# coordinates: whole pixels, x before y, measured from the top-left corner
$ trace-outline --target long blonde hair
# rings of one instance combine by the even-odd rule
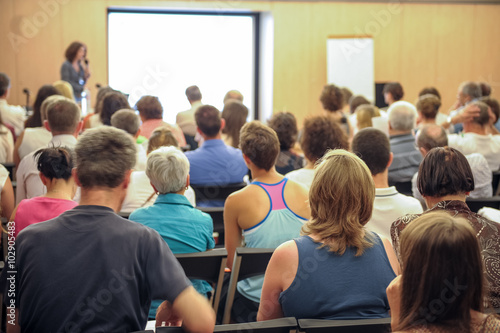
[[[303,235],[316,234],[321,238],[324,246],[328,246],[329,250],[343,255],[347,247],[351,246],[357,249],[356,256],[362,255],[364,249],[372,246],[372,238],[365,233],[364,226],[371,218],[375,193],[375,186],[370,171],[364,162],[357,156],[343,149],[329,150],[318,163],[315,172],[314,179],[310,188],[309,199],[311,211],[311,220],[303,226],[302,231]]]

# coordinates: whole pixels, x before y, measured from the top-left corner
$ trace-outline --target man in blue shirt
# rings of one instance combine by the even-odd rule
[[[239,183],[243,181],[243,177],[247,174],[248,170],[243,158],[241,150],[226,145],[221,138],[221,130],[225,127],[225,122],[217,108],[209,105],[204,105],[199,107],[195,113],[195,118],[197,126],[197,130],[204,140],[203,146],[193,151],[185,152],[190,164],[190,178],[191,184],[198,185],[224,185],[234,183]]]

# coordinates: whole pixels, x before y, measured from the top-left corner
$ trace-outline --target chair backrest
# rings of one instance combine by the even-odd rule
[[[209,251],[185,254],[176,254],[175,256],[183,268],[187,278],[204,280],[215,284],[215,292],[213,296],[213,307],[216,314],[219,305],[224,275],[227,259],[227,251],[223,248],[209,250]]]
[[[308,319],[299,319],[298,322],[300,330],[309,333],[362,333],[368,332],[373,333],[382,333],[391,332],[390,318],[381,318],[379,319],[369,319],[347,320],[330,320]]]
[[[230,320],[231,310],[238,281],[251,277],[264,274],[268,263],[275,249],[249,248],[240,247],[236,249],[228,289],[225,307],[224,311],[223,324],[228,324]]]
[[[195,207],[198,209],[210,215],[213,221],[213,231],[219,234],[218,239],[216,239],[216,245],[219,244],[224,244],[224,220],[223,215],[224,211],[224,207]]]
[[[486,198],[468,198],[467,197],[466,202],[470,210],[476,213],[482,208],[485,207],[489,207],[497,209],[500,209],[500,196],[492,196],[494,197]]]
[[[244,332],[253,333],[288,333],[292,330],[297,329],[297,322],[295,318],[291,317],[277,319],[259,322],[254,322],[238,324],[216,325],[213,332],[222,333],[246,333]],[[180,327],[156,327],[156,333],[184,333],[185,331]]]
[[[195,192],[197,206],[203,205],[207,202],[212,202],[219,201],[223,204],[228,196],[232,193],[241,189],[245,187],[247,183],[241,182],[243,183],[238,183],[222,185],[201,185],[191,184],[191,186]]]

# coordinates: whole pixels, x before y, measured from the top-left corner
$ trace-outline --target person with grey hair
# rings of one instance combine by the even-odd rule
[[[202,252],[214,248],[215,244],[213,237],[213,222],[210,216],[193,207],[184,195],[189,185],[189,162],[185,155],[176,147],[162,147],[149,154],[147,164],[146,173],[155,192],[159,194],[154,204],[148,207],[140,208],[131,213],[129,219],[158,231],[173,253],[185,253]],[[199,280],[191,280],[195,289],[206,297],[208,292],[212,291],[212,287],[207,282]],[[157,308],[162,301],[154,299],[149,314],[149,318],[155,318]]]
[[[463,124],[464,133],[456,134],[451,134],[448,136],[449,146],[457,149],[464,154],[479,153],[483,155],[488,162],[489,166],[492,171],[497,171],[500,167],[500,136],[498,135],[487,134],[487,129],[489,126],[489,114],[488,105],[479,101],[475,101],[468,104],[467,108],[479,109],[479,114],[475,117],[465,120]]]
[[[471,153],[465,156],[471,168],[474,178],[475,185],[474,190],[470,192],[470,197],[475,198],[486,198],[492,196],[492,173],[487,161],[484,156],[478,153]],[[424,158],[431,149],[438,147],[443,147],[448,146],[448,137],[444,128],[435,124],[429,124],[422,127],[418,132],[415,139],[416,145],[423,158]],[[417,184],[418,171],[412,178],[412,189],[413,197],[419,200],[424,207],[426,207],[425,201],[418,189]]]
[[[101,127],[86,131],[75,146],[76,166],[73,170],[74,177],[82,192],[80,205],[51,220],[29,226],[20,233],[16,240],[16,289],[15,302],[17,312],[15,326],[26,332],[61,332],[66,330],[85,332],[127,332],[143,330],[147,322],[147,315],[152,299],[167,299],[157,316],[164,318],[167,313],[171,313],[171,319],[164,319],[169,324],[182,320],[186,331],[213,332],[215,316],[210,305],[191,285],[178,262],[167,245],[156,231],[117,215],[126,192],[135,158],[135,146],[129,135],[113,127]]]
[[[465,81],[460,84],[458,90],[455,104],[451,107],[447,121],[441,124],[445,129],[449,129],[453,133],[458,133],[462,131],[464,122],[470,120],[470,116],[467,111],[467,106],[471,103],[477,101],[482,96],[482,92],[480,84],[470,81]],[[474,116],[478,116],[475,113]]]
[[[223,103],[225,104],[230,101],[232,100],[236,100],[242,103],[243,103],[243,101],[244,97],[240,91],[236,90],[231,90],[227,92],[223,99]]]
[[[2,120],[4,124],[13,128],[15,136],[19,136],[24,128],[25,116],[26,112],[24,108],[20,106],[9,105],[7,101],[9,97],[11,88],[10,79],[5,73],[0,73],[0,115]]]
[[[133,109],[122,109],[115,112],[111,117],[111,126],[123,130],[132,136],[135,142],[136,142],[140,134],[140,119]],[[139,171],[145,170],[146,166],[147,155],[145,150],[142,144],[136,143],[137,155],[137,161],[134,170]]]
[[[418,170],[422,158],[420,154],[414,147],[414,137],[412,131],[416,126],[417,111],[414,105],[408,102],[402,101],[398,101],[391,104],[388,111],[390,146],[393,154],[393,162],[389,168],[389,184],[392,185],[399,182],[407,182],[411,181],[412,177]]]

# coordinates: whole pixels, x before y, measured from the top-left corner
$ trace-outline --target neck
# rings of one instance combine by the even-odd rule
[[[475,133],[481,135],[487,135],[486,128],[480,125],[475,123],[470,122],[468,123],[464,123],[464,132],[467,133]]]
[[[436,124],[436,120],[434,117],[433,119],[429,118],[422,118],[422,121],[419,123],[423,125],[430,124]]]
[[[72,178],[68,180],[60,179],[53,179],[49,181],[46,185],[47,189],[47,192],[44,197],[60,199],[72,200],[75,194],[76,190],[76,186]]]
[[[76,139],[76,135],[74,133],[60,132],[55,131],[51,131],[52,135],[52,137],[64,135],[70,135],[75,137]]]
[[[306,167],[305,165],[304,169],[314,169],[314,168],[316,161],[313,162],[306,158],[305,157],[306,163]]]
[[[115,188],[109,188],[101,187],[103,188],[94,187],[89,189],[87,188],[81,188],[81,194],[80,205],[94,205],[108,207],[112,209],[116,212],[120,211],[122,203],[126,193],[122,187],[119,186]]]
[[[466,200],[466,194],[457,194],[455,195],[449,195],[442,197],[430,197],[424,196],[424,199],[426,203],[428,208],[432,208],[433,207],[438,203],[442,201],[458,200],[459,201],[465,202]]]
[[[411,134],[411,131],[406,131],[396,130],[389,128],[389,136],[402,135],[406,135]]]
[[[201,134],[205,142],[206,141],[218,139],[222,139],[222,135],[220,130],[217,135],[213,137],[209,137],[202,133]]]
[[[387,188],[389,187],[388,180],[388,169],[385,169],[384,171],[375,175],[372,175],[373,181],[374,179],[375,188]]]
[[[265,183],[276,183],[282,180],[284,177],[276,171],[274,165],[269,171],[263,170],[265,169],[260,169],[253,166],[251,169],[252,179],[254,181],[259,181]]]

